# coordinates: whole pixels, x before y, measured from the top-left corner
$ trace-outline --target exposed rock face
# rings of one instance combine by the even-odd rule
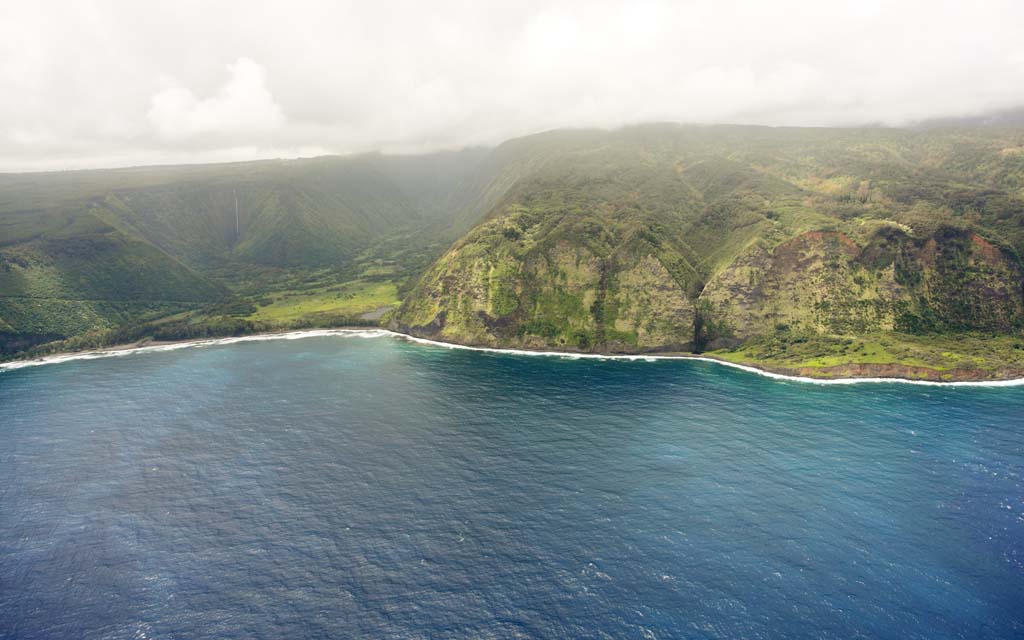
[[[839,334],[897,330],[907,332],[971,330],[1007,332],[1024,326],[1024,271],[1016,261],[973,232],[946,228],[924,241],[916,240],[894,228],[883,228],[862,248],[840,232],[806,232],[769,250],[759,243],[712,279],[701,296],[719,325],[718,334],[744,339],[786,329]]]
[[[553,244],[524,245],[519,241],[485,232],[502,221],[485,224],[485,231],[471,235],[440,260],[414,290],[397,315],[395,327],[415,334],[469,344],[611,352],[684,351],[733,344],[782,330],[842,335],[897,331],[911,333],[970,330],[1009,332],[1024,327],[1024,271],[1014,258],[974,232],[944,228],[928,239],[916,239],[895,227],[883,227],[869,237],[863,247],[839,231],[808,231],[771,247],[757,241],[714,276],[698,296],[686,291],[652,249],[626,242],[602,255],[587,243],[564,238]]]
[[[400,310],[396,327],[415,334],[470,344],[532,348],[554,348],[585,351],[602,350],[626,353],[653,350],[690,350],[696,309],[659,259],[651,254],[600,256],[587,247],[563,241],[536,251],[518,252],[508,247],[482,249],[469,242],[454,249],[435,265]]]
[[[700,351],[739,345],[752,340],[811,336],[799,344],[870,334],[946,335],[969,331],[1017,337],[1024,328],[1024,170],[998,153],[998,141],[985,141],[965,156],[962,137],[937,146],[925,136],[893,140],[871,132],[852,138],[773,131],[761,139],[746,131],[731,139],[710,130],[651,128],[591,138],[582,136],[566,147],[516,148],[523,155],[514,174],[503,170],[489,184],[504,184],[505,194],[474,228],[422,277],[393,318],[396,329],[462,343],[607,352]]]
[[[1024,153],[1024,129],[934,130],[783,128],[654,124],[611,131],[569,130],[526,136],[495,147],[417,157],[371,155],[252,164],[152,168],[70,174],[0,176],[0,357],[60,338],[102,341],[152,328],[167,318],[182,332],[251,330],[256,326],[236,313],[258,305],[268,292],[332,289],[343,282],[389,280],[405,301],[382,322],[411,333],[467,344],[602,352],[705,351],[736,346],[732,357],[825,368],[843,362],[900,362],[949,369],[1024,365]],[[315,310],[298,323],[333,322]]]
[[[613,350],[685,350],[691,348],[696,314],[694,304],[687,298],[686,293],[657,258],[646,254],[635,265],[617,272],[613,276],[617,285],[611,289],[612,293],[606,303],[609,307],[605,314],[606,323],[611,322],[611,327],[605,331],[605,339]],[[612,336],[625,336],[617,341]]]

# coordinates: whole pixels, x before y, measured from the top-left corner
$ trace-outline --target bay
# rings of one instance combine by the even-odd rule
[[[1024,388],[958,388],[888,384],[826,386],[780,381],[706,362],[579,360],[459,351],[395,340],[333,336],[248,342],[71,362],[0,372],[0,638],[283,638],[322,637],[462,638],[562,637],[665,638],[1003,638],[1024,635]]]

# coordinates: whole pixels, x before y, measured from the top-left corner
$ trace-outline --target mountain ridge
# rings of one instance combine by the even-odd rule
[[[915,358],[940,370],[962,369],[973,356],[992,366],[1017,362],[1024,312],[1024,130],[1019,128],[815,129],[661,123],[610,130],[558,130],[515,139],[493,148],[417,156],[363,155],[220,165],[126,169],[65,174],[0,174],[0,327],[9,355],[55,340],[86,345],[148,332],[166,337],[257,331],[292,326],[331,326],[384,315],[383,324],[417,335],[466,344],[633,353],[717,350],[735,357],[793,360],[790,364],[856,364],[872,358]],[[104,252],[146,254],[160,269],[124,280],[130,263],[100,259]],[[937,344],[950,335],[965,335],[973,354],[918,353],[922,338]],[[104,282],[127,309],[75,301]],[[47,290],[74,314],[37,302]],[[183,287],[195,297],[174,299],[175,286]],[[164,291],[156,306],[143,293]]]
[[[784,334],[804,343],[827,335],[846,340],[849,335],[976,331],[1018,336],[1024,319],[1020,249],[1020,162],[1014,174],[997,170],[990,180],[978,180],[978,164],[956,167],[965,145],[935,135],[912,132],[771,130],[743,127],[670,127],[657,125],[599,133],[591,146],[568,150],[559,158],[544,158],[542,174],[520,177],[508,191],[506,198],[429,270],[393,318],[391,327],[425,337],[484,346],[631,353],[727,348]],[[828,157],[836,168],[807,172],[806,150]],[[1013,184],[1015,191],[992,189],[993,184]],[[949,210],[949,201],[964,203],[960,211]]]

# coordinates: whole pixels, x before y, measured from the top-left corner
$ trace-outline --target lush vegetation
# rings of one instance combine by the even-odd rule
[[[612,352],[713,352],[717,357],[827,375],[863,374],[871,367],[913,367],[929,376],[1007,376],[1024,367],[1020,347],[1024,318],[1024,130],[991,128],[893,129],[793,129],[653,125],[612,131],[558,131],[517,139],[491,149],[402,157],[376,155],[277,162],[0,176],[0,353],[9,356],[138,340],[209,336],[297,327],[380,323],[416,334],[472,344]]]
[[[907,377],[939,380],[972,379],[1018,376],[1024,369],[1024,339],[1019,335],[996,335],[980,333],[930,334],[881,333],[850,336],[781,333],[755,338],[734,349],[709,352],[712,356],[740,364],[759,365],[769,364],[774,369],[796,374],[820,377],[870,375],[874,371]]]
[[[714,350],[719,357],[829,373],[839,364],[898,365],[1001,376],[1022,365],[1014,349],[1024,326],[1024,131],[991,129],[922,131],[649,126],[610,132],[575,132],[555,154],[546,140],[536,152],[519,140],[516,149],[534,160],[509,163],[509,190],[484,220],[435,263],[404,302],[392,324],[409,332],[476,344],[618,352]],[[866,346],[860,350],[836,348],[857,340],[893,346],[887,350]],[[1002,336],[997,340],[959,338],[981,334]],[[770,346],[796,344],[784,352]]]
[[[353,281],[320,290],[283,293],[262,299],[248,318],[255,321],[283,324],[309,318],[331,317],[349,319],[354,317],[371,316],[378,310],[385,310],[399,306],[396,285],[391,282],[375,282]]]
[[[144,338],[165,339],[210,336],[298,327],[372,323],[398,302],[398,290],[428,265],[461,230],[448,217],[448,200],[478,162],[481,150],[417,157],[365,156],[294,161],[16,175],[0,175],[0,356],[99,346]]]

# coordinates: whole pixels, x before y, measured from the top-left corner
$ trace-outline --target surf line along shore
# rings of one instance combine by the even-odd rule
[[[779,373],[755,366],[736,363],[704,355],[669,354],[608,354],[512,349],[465,345],[428,339],[381,328],[334,328],[262,333],[231,337],[163,342],[156,344],[124,345],[89,351],[60,353],[34,359],[0,362],[0,372],[71,361],[125,356],[140,353],[171,351],[186,348],[226,345],[242,342],[277,340],[291,340],[318,337],[393,338],[430,346],[497,354],[568,359],[588,359],[634,361],[688,360],[713,363],[778,380],[823,385],[877,383],[895,383],[947,387],[1011,387],[1024,386],[1024,378],[1000,380],[934,381],[892,377],[860,377],[816,378]]]

